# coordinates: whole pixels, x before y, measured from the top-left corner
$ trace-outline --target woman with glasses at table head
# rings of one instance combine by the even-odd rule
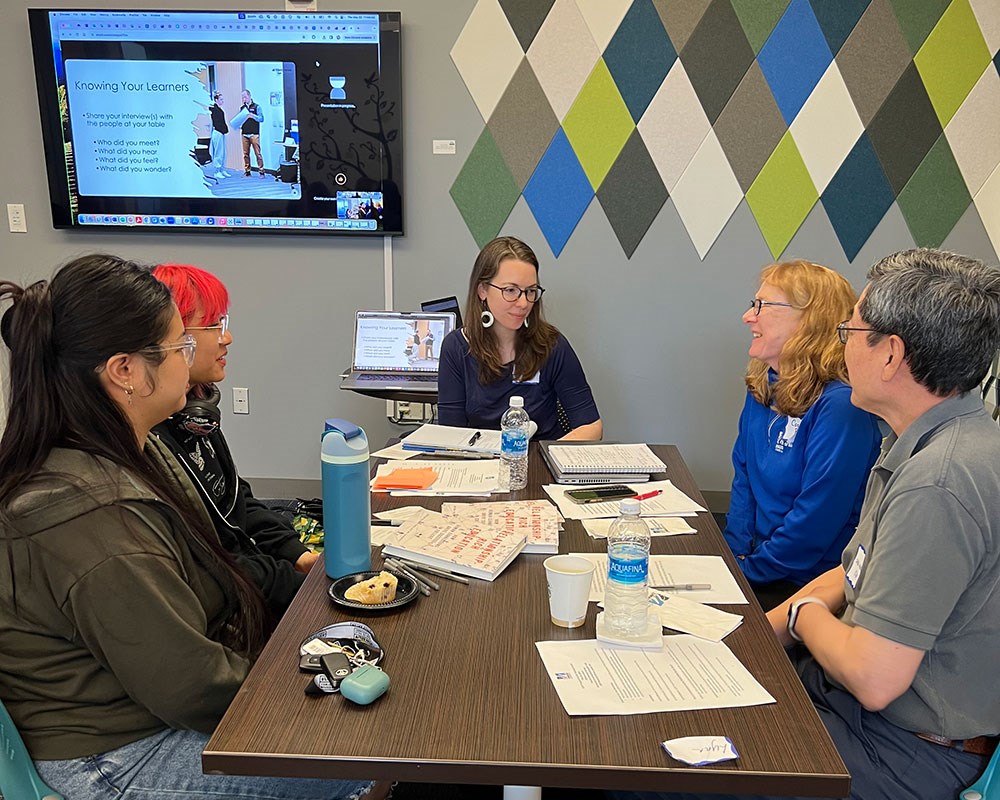
[[[538,427],[536,439],[600,440],[603,433],[602,421],[579,359],[564,336],[544,319],[542,303],[543,288],[538,283],[538,260],[528,245],[513,237],[500,237],[488,243],[478,255],[472,272],[464,317],[465,327],[448,335],[442,343],[438,379],[438,412],[440,424],[464,427],[499,429],[501,416],[507,410],[511,396],[522,396],[528,416]],[[559,413],[564,412],[568,425],[559,421]]]
[[[225,378],[228,350],[233,341],[228,315],[229,297],[225,286],[217,277],[206,271],[190,265],[161,265],[154,268],[153,275],[169,288],[185,327],[197,342],[197,352],[190,371],[190,386],[185,407],[153,428],[153,433],[171,450],[195,485],[211,517],[220,540],[264,594],[268,608],[279,618],[291,601],[319,554],[308,551],[289,522],[255,498],[248,483],[239,476],[231,453],[220,426],[220,392],[216,385]]]
[[[147,269],[113,256],[91,255],[69,262],[50,279],[26,286],[0,280],[0,303],[11,303],[0,319],[0,335],[10,351],[8,418],[0,446],[0,698],[12,716],[45,783],[72,800],[142,800],[153,797],[302,798],[349,797],[368,788],[369,782],[288,781],[202,775],[200,756],[208,738],[240,686],[270,629],[262,596],[221,545],[195,489],[171,454],[149,432],[152,427],[183,407],[196,346],[167,290]]]
[[[745,379],[748,390],[733,451],[734,475],[725,538],[765,610],[778,604],[811,579],[840,563],[841,553],[856,527],[869,471],[878,453],[881,437],[876,418],[851,404],[842,344],[838,338],[837,323],[850,315],[857,297],[847,280],[832,270],[805,260],[768,265],[761,273],[761,285],[742,318],[751,333],[750,358]]]

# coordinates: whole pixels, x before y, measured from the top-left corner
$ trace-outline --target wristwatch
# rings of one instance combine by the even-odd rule
[[[825,602],[819,598],[814,596],[808,596],[791,603],[788,610],[788,615],[787,630],[792,639],[798,642],[803,642],[802,638],[795,632],[795,625],[801,606],[808,604],[817,604],[822,606],[829,611],[829,608]]]

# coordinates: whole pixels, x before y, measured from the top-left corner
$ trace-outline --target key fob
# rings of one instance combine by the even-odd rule
[[[338,687],[344,679],[348,677],[352,672],[353,666],[349,658],[343,652],[335,652],[322,655],[320,661],[323,672],[329,679],[331,683],[334,687]]]
[[[305,694],[310,695],[320,695],[337,692],[338,690],[330,681],[328,677],[324,674],[315,674],[305,689]]]

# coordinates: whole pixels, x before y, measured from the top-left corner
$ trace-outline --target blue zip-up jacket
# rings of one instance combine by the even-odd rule
[[[801,418],[790,418],[762,405],[748,392],[739,423],[739,432],[733,451],[734,477],[725,537],[747,579],[756,585],[784,579],[802,585],[840,563],[842,552],[856,527],[870,469],[878,455],[882,437],[876,417],[850,404],[851,387],[834,380],[825,386],[820,396]]]

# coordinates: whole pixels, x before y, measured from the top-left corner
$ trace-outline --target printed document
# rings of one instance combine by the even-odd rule
[[[594,640],[537,642],[536,647],[563,706],[569,715],[620,715],[761,705],[775,702],[774,698],[764,689],[724,643],[707,641],[688,635],[664,636],[662,651],[616,648]]]
[[[411,471],[430,469],[437,476],[426,492],[432,495],[453,494],[486,494],[499,491],[499,460],[448,461],[412,459],[406,462],[406,470]],[[378,467],[373,485],[381,479],[383,480],[399,468],[395,463],[389,462]],[[418,491],[403,491],[392,489],[392,493],[419,495]]]
[[[681,517],[650,517],[642,516],[649,529],[651,536],[671,536],[681,534],[693,534],[698,532]],[[607,539],[609,529],[614,520],[609,518],[583,520],[582,523],[587,533],[594,539]]]
[[[669,593],[704,603],[733,604],[747,604],[747,600],[721,556],[679,555],[652,555],[649,560],[649,586],[691,584],[708,584],[711,589],[673,590]],[[594,562],[595,568],[589,602],[603,601],[608,570],[606,553],[590,553],[572,553]]]

